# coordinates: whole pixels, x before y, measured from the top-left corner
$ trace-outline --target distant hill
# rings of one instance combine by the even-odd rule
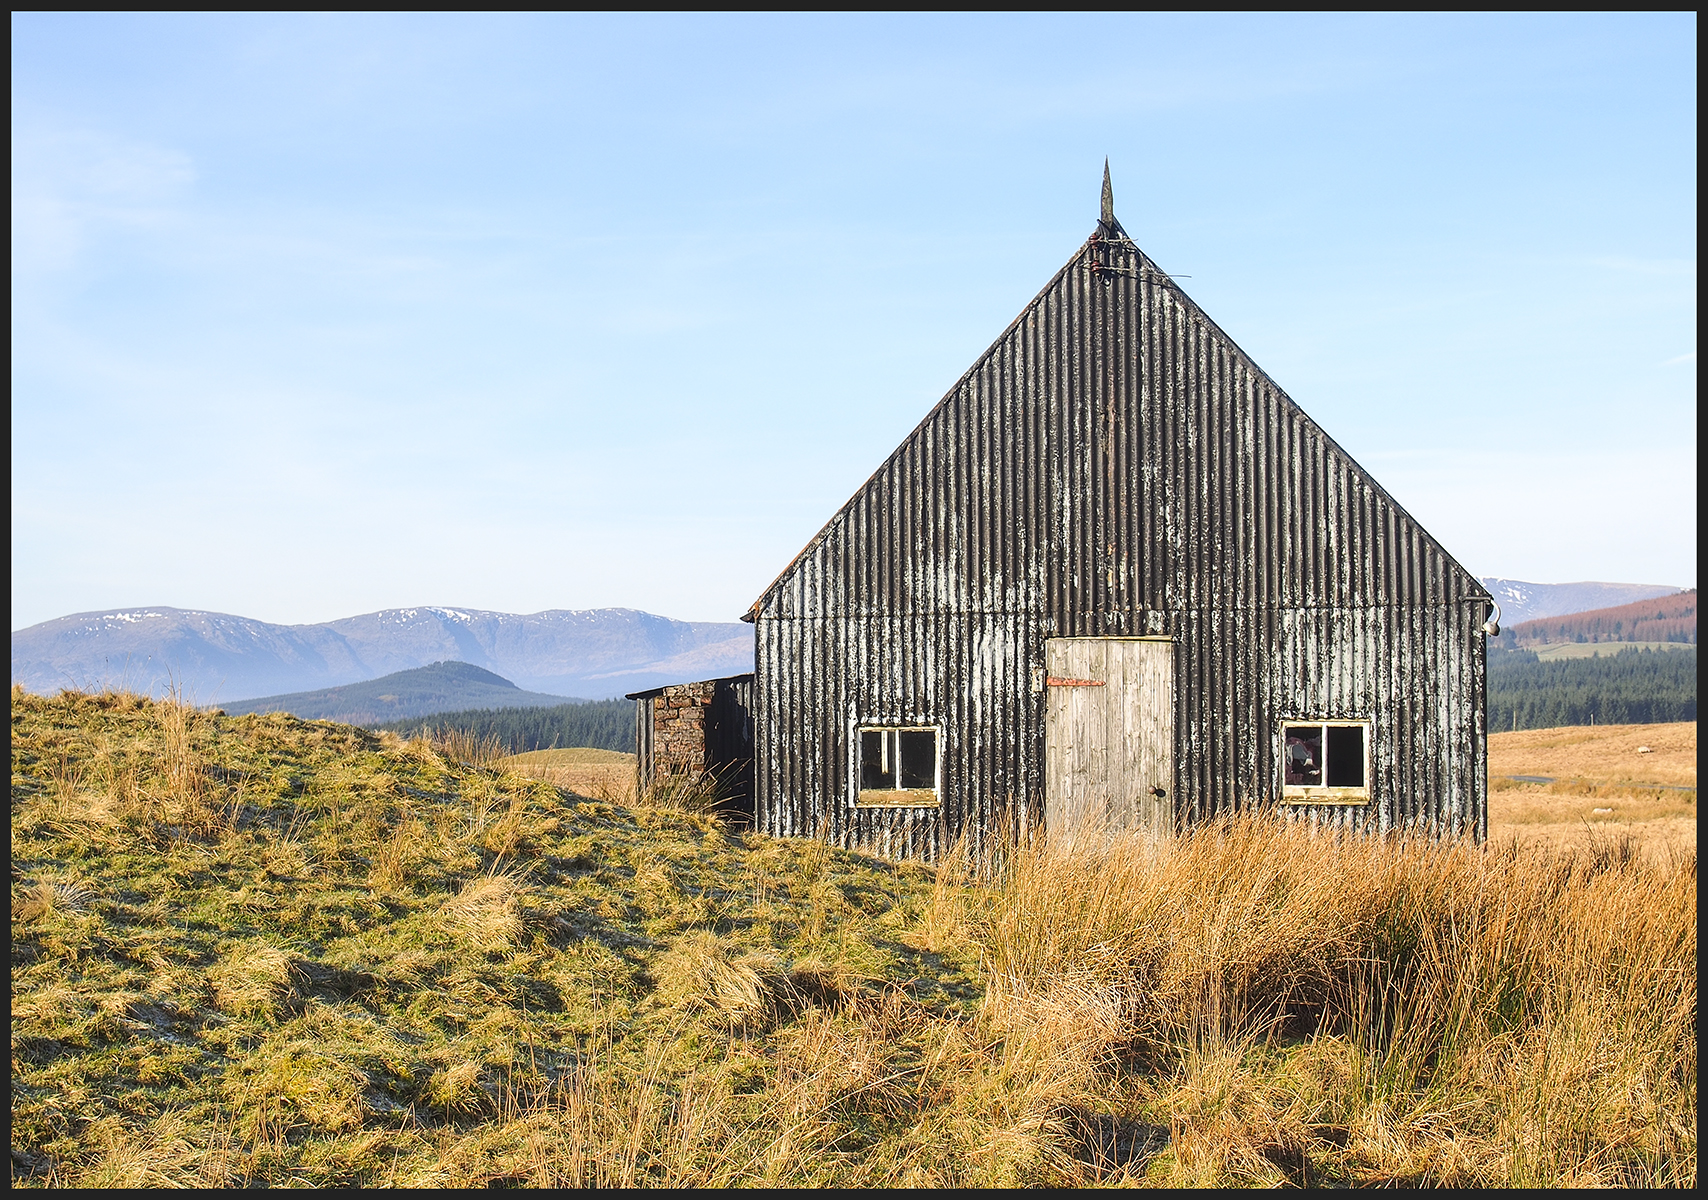
[[[314,625],[279,625],[235,615],[160,606],[75,614],[12,633],[12,681],[34,692],[122,687],[158,696],[175,687],[195,703],[231,706],[253,697],[272,697],[327,690],[442,661],[459,661],[485,669],[528,691],[555,696],[557,704],[572,696],[608,698],[665,684],[744,673],[753,670],[753,627],[737,622],[684,622],[630,609],[554,610],[522,615],[449,607],[389,609]],[[1678,592],[1673,586],[1610,583],[1538,584],[1492,577],[1482,580],[1503,606],[1502,624],[1509,628],[1533,619],[1598,609]]]
[[[236,701],[338,687],[448,660],[473,664],[515,682],[520,688],[557,696],[611,697],[664,684],[743,673],[753,666],[753,627],[737,622],[682,622],[631,609],[553,610],[523,615],[445,607],[390,609],[313,625],[277,625],[236,615],[161,607],[75,614],[12,633],[12,681],[44,695],[66,688],[122,687],[159,696],[176,685],[193,702],[230,707]]]
[[[1488,644],[1488,717],[1490,731],[1599,723],[1653,723],[1696,719],[1696,593],[1694,589],[1619,605],[1511,624]]]
[[[1674,594],[1681,590],[1678,586],[1598,582],[1582,582],[1558,584],[1542,584],[1496,577],[1484,577],[1480,581],[1502,607],[1501,623],[1508,627],[1530,620],[1622,605],[1652,597]]]
[[[220,705],[230,715],[258,712],[286,712],[303,719],[324,719],[359,725],[372,725],[452,710],[555,707],[564,705],[565,697],[523,691],[507,679],[467,663],[446,661],[387,675],[377,679],[327,689],[259,698]]]
[[[1511,626],[1511,644],[1522,647],[1568,643],[1648,642],[1697,643],[1696,609],[1697,593],[1691,590],[1622,605],[1516,623]]]

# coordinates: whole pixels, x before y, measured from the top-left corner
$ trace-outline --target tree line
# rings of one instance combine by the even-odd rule
[[[1534,652],[1519,650],[1490,653],[1488,683],[1489,732],[1595,724],[1642,724],[1696,720],[1696,685],[1697,651],[1693,649],[1672,651],[1628,650],[1613,656],[1542,661]]]
[[[431,736],[454,730],[481,740],[496,736],[511,754],[544,749],[587,747],[633,752],[635,740],[635,702],[620,699],[576,703],[546,707],[522,707],[440,713],[376,725],[375,729],[390,730],[407,736],[425,732]]]

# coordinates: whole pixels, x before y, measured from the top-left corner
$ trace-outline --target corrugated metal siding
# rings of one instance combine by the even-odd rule
[[[1177,639],[1177,818],[1186,822],[1273,800],[1278,792],[1278,722],[1289,715],[1372,719],[1372,803],[1366,808],[1289,808],[1298,819],[1333,825],[1485,833],[1483,589],[1129,241],[1092,238],[767,592],[756,607],[757,824],[770,834],[819,836],[893,856],[935,856],[957,837],[1036,828],[1042,811],[1043,698],[1030,685],[1047,637],[1169,634]],[[940,812],[852,809],[853,727],[887,721],[941,725],[944,768]]]
[[[745,820],[751,822],[753,814],[754,733],[753,708],[755,687],[753,674],[716,679],[706,727],[708,769],[715,772],[729,806]]]
[[[653,696],[658,694],[656,690],[634,696],[635,710],[636,797],[642,796],[653,778],[655,766],[653,749],[654,743]]]

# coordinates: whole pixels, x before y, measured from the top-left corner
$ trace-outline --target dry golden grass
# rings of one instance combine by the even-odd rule
[[[431,745],[279,716],[219,718],[121,695],[36,698],[13,691],[12,1118],[14,1181],[89,1186],[972,1186],[1205,1185],[1694,1186],[1695,1178],[1695,855],[1649,856],[1612,837],[1571,852],[1344,839],[1260,820],[1235,821],[1160,844],[1134,840],[1064,855],[1040,846],[1010,851],[994,871],[886,863],[812,843],[740,835],[704,813],[706,788],[660,789],[630,808],[596,803]]]
[[[1543,808],[1544,820],[1490,826],[1490,841],[1493,846],[1519,845],[1557,851],[1582,851],[1610,837],[1628,838],[1638,853],[1662,859],[1695,851],[1697,844],[1697,824],[1694,817],[1633,818],[1629,815],[1630,807],[1615,802],[1609,812],[1596,812],[1592,807],[1587,815],[1572,821],[1558,819],[1563,807],[1549,802]],[[1519,815],[1530,815],[1522,807]]]
[[[1693,721],[1664,724],[1611,726],[1577,726],[1499,733],[1489,737],[1489,770],[1491,777],[1506,775],[1535,775],[1590,782],[1600,786],[1696,785],[1696,725]],[[1650,747],[1651,754],[1638,753],[1642,746]]]
[[[496,759],[495,767],[609,804],[630,805],[697,814],[716,814],[728,801],[728,789],[720,779],[711,773],[697,776],[661,773],[648,786],[644,794],[637,797],[636,755],[598,748],[569,748],[528,752]]]
[[[1693,1184],[1695,1173],[1695,851],[1670,864],[1649,864],[1623,843],[1571,855],[1339,839],[1257,820],[1202,830],[1163,849],[1127,842],[1096,854],[1021,853],[993,906],[986,944],[989,1019],[1012,1042],[1032,1045],[1036,1062],[1057,1054],[1106,1070],[1140,1111],[1172,1131],[1172,1150],[1150,1166],[1152,1181],[1185,1185],[1304,1183],[1487,1185]]]
[[[1696,785],[1696,725],[1691,722],[1654,725],[1567,727],[1496,734],[1489,738],[1489,822],[1491,842],[1502,843],[1516,839],[1545,846],[1587,848],[1591,839],[1615,833],[1661,855],[1696,845],[1696,797],[1693,791],[1672,790]],[[1520,783],[1508,778],[1514,774],[1554,778],[1551,784]]]
[[[533,751],[507,756],[502,762],[509,767],[590,765],[615,766],[626,765],[632,768],[635,762],[634,753],[591,747],[576,747]]]

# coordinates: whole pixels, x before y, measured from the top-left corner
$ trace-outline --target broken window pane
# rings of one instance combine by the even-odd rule
[[[1282,725],[1282,769],[1284,792],[1294,803],[1364,804],[1370,802],[1368,761],[1370,728],[1369,722],[1341,720],[1289,721]]]
[[[1333,725],[1327,727],[1326,784],[1331,787],[1365,787],[1365,760],[1364,727],[1352,725]]]
[[[1322,761],[1322,725],[1291,725],[1284,728],[1284,784],[1288,786],[1321,786],[1323,782],[1321,767]]]

